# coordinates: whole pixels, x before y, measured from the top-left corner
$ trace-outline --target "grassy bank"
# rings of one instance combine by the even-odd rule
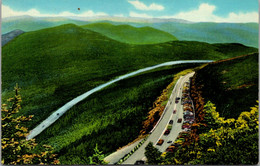
[[[202,95],[206,102],[211,101],[216,104],[217,110],[221,116],[228,118],[237,118],[242,111],[249,111],[250,107],[255,104],[255,101],[258,100],[258,53],[257,53],[246,56],[243,56],[235,59],[227,60],[209,64],[203,68],[197,71],[195,83],[197,87],[201,87]]]

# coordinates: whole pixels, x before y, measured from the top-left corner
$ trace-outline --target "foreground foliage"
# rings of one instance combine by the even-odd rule
[[[103,152],[98,149],[98,145],[96,143],[96,147],[94,149],[94,154],[91,156],[89,158],[90,161],[89,164],[94,165],[103,165],[108,163],[104,161],[105,155],[101,153]]]
[[[226,119],[222,117],[219,117],[219,113],[215,111],[216,109],[215,105],[208,101],[204,108],[206,115],[208,123],[208,127],[202,127],[200,132],[198,141],[194,141],[191,145],[179,148],[177,152],[172,154],[167,154],[164,159],[163,164],[190,164],[194,165],[199,164],[256,164],[258,163],[258,106],[252,107],[250,112],[242,112],[236,120],[232,118],[230,119]]]
[[[162,160],[161,156],[161,152],[156,148],[154,147],[152,142],[149,142],[147,146],[145,148],[145,155],[147,159],[148,164],[153,165],[155,165],[161,162]]]
[[[250,106],[254,105],[256,100],[258,100],[258,78],[259,69],[258,58],[258,53],[237,57],[234,59],[229,59],[215,62],[209,64],[196,72],[195,77],[196,77],[195,82],[196,87],[199,88],[205,101],[211,101],[216,104],[217,110],[221,116],[228,118],[237,118],[241,112],[245,111],[249,111]]]
[[[2,116],[2,137],[1,141],[2,145],[2,164],[9,164],[13,165],[20,164],[18,165],[25,164],[59,164],[59,160],[56,159],[57,154],[53,154],[53,148],[48,145],[43,145],[43,151],[39,153],[33,153],[33,149],[37,146],[35,139],[27,140],[25,139],[28,134],[28,129],[22,124],[27,121],[30,121],[33,116],[31,115],[27,117],[23,116],[14,117],[21,109],[20,102],[21,104],[21,97],[18,92],[20,91],[17,85],[15,88],[15,97],[8,100],[10,104],[2,104],[1,112]]]

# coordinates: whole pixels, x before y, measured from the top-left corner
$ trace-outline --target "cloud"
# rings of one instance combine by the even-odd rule
[[[229,13],[227,17],[221,17],[214,14],[214,12],[216,8],[216,6],[205,3],[202,3],[199,7],[198,9],[193,10],[186,12],[181,12],[175,15],[169,17],[179,18],[177,19],[183,19],[196,22],[232,22],[236,23],[241,22],[258,22],[258,13],[256,12],[239,13],[235,13],[233,12]]]
[[[238,14],[231,12],[226,19],[229,22],[258,22],[258,12],[254,12],[242,13],[238,13]]]
[[[2,6],[2,16],[3,18],[8,17],[16,16],[27,15],[36,15],[36,16],[40,15],[40,12],[35,9],[31,9],[27,11],[16,11],[12,10],[9,6],[3,5]]]
[[[160,11],[164,10],[164,6],[157,4],[153,3],[148,6],[144,4],[145,3],[138,1],[140,0],[128,0],[129,3],[133,5],[136,9],[141,10],[149,11],[150,10]]]
[[[27,11],[16,11],[12,9],[8,6],[4,5],[2,5],[2,16],[3,18],[16,16],[20,16],[27,15],[37,17],[90,17],[101,16],[105,16],[109,15],[103,12],[96,12],[96,13],[91,10],[89,10],[85,12],[78,14],[73,13],[66,11],[56,14],[43,14],[39,12],[39,11],[35,9],[31,9]]]
[[[209,3],[202,3],[197,9],[183,12],[180,12],[174,15],[167,15],[156,17],[157,18],[165,18],[170,19],[168,18],[182,19],[195,22],[222,22],[239,23],[254,22],[258,22],[258,12],[250,12],[242,13],[244,12],[236,13],[232,12],[230,13],[225,17],[221,17],[214,14],[215,9],[216,11],[216,6],[208,4]],[[154,18],[153,17],[152,15],[148,15],[144,13],[139,14],[141,13],[130,12],[128,16],[132,17]]]

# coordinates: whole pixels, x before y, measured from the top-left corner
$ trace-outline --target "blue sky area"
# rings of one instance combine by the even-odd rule
[[[232,22],[258,22],[258,0],[2,0],[2,17],[9,17],[23,15],[29,15],[37,17],[48,16],[61,16],[65,17],[70,16],[86,17],[107,16],[133,17],[152,18],[178,18],[193,21]]]

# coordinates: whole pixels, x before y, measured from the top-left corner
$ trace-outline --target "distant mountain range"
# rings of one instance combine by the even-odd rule
[[[171,34],[180,40],[193,41],[198,41],[212,43],[240,43],[248,46],[252,46],[258,48],[258,23],[199,23],[189,22],[185,20],[173,19],[144,18],[103,17],[91,18],[88,19],[75,17],[67,18],[61,17],[37,18],[29,16],[19,16],[21,17],[4,18],[2,21],[2,34],[18,29],[25,31],[25,32],[37,30],[45,28],[52,27],[64,24],[72,23],[80,26],[89,24],[94,23],[109,23],[115,25],[130,25],[136,27],[143,27],[147,26],[163,31],[167,32]]]
[[[191,21],[183,20],[184,19],[166,18],[149,18],[131,17],[123,17],[111,16],[107,16],[89,17],[90,18],[84,17],[73,17],[75,16],[67,17],[34,17],[26,15],[22,16],[20,16],[4,18],[3,19],[2,21],[19,20],[24,19],[28,19],[47,20],[68,20],[87,21],[91,21],[89,22],[96,21],[108,21],[123,22],[127,22],[146,23],[154,23],[171,22],[188,23],[192,23]]]

